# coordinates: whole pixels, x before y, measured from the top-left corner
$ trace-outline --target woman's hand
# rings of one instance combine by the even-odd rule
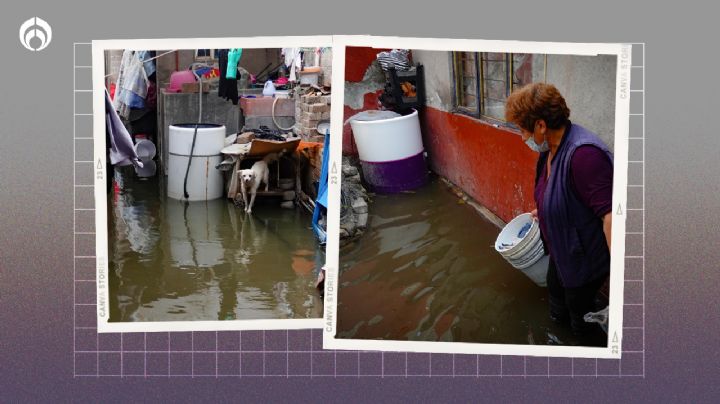
[[[612,212],[610,212],[605,215],[602,219],[603,225],[603,230],[606,240],[609,251],[611,248],[611,239],[612,217]]]
[[[536,221],[538,220],[537,211],[537,209],[535,209],[530,212],[531,214],[532,219]]]

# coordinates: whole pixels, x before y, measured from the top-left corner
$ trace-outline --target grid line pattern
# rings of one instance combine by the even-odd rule
[[[135,333],[97,334],[95,247],[94,207],[93,186],[82,179],[92,178],[93,167],[87,156],[92,156],[92,107],[88,88],[78,88],[78,77],[84,78],[83,82],[91,82],[91,43],[74,43],[73,48],[73,161],[74,195],[73,274],[74,278],[73,299],[73,373],[75,377],[155,378],[160,377],[284,377],[380,378],[437,377],[513,377],[517,378],[538,377],[645,377],[645,44],[633,43],[633,55],[632,76],[630,130],[628,190],[623,341],[623,356],[621,360],[599,359],[523,357],[511,356],[359,351],[336,351],[322,350],[322,330],[291,330]]]

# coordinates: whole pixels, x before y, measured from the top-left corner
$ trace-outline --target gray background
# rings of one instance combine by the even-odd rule
[[[608,399],[708,401],[718,398],[719,322],[717,230],[720,226],[719,168],[720,141],[709,118],[718,108],[713,66],[718,66],[714,29],[717,11],[706,10],[699,2],[682,2],[680,7],[654,3],[651,9],[610,1],[581,6],[576,2],[544,1],[527,7],[505,2],[468,5],[450,1],[434,3],[370,1],[340,5],[336,2],[269,3],[211,2],[198,7],[127,1],[103,4],[85,1],[68,5],[55,2],[21,2],[5,8],[0,18],[0,38],[2,42],[0,126],[0,298],[2,390],[3,399],[67,400],[73,397],[100,400],[102,396],[180,399],[215,397],[238,400],[283,395],[317,401],[337,394],[353,397],[384,393],[389,400],[419,396],[426,400],[491,399]],[[647,89],[646,160],[646,378],[374,378],[324,378],[309,383],[306,378],[180,379],[73,378],[73,151],[72,130],[73,94],[72,43],[96,39],[331,34],[335,33],[436,37],[589,42],[646,42]],[[18,27],[24,20],[36,15],[47,20],[53,27],[53,43],[41,53],[30,53],[18,43]]]

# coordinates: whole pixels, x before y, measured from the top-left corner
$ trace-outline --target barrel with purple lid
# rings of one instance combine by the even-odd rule
[[[380,114],[386,111],[366,111],[361,118],[352,117],[350,121],[362,168],[365,181],[373,191],[380,193],[395,193],[415,189],[427,183],[427,168],[425,162],[418,112],[414,110],[409,114],[385,118],[386,114]],[[383,119],[378,119],[373,114],[383,115]]]

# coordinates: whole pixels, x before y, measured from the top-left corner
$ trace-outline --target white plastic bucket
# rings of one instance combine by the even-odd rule
[[[198,124],[197,134],[191,162],[187,180],[188,201],[209,200],[220,198],[223,194],[223,183],[222,172],[214,168],[222,161],[221,149],[225,146],[226,126],[213,124]],[[168,196],[174,199],[185,200],[184,191],[185,176],[192,145],[195,124],[177,124],[169,126],[168,187]]]
[[[540,237],[537,223],[534,224],[522,240],[518,242],[511,248],[502,248],[499,242],[497,243],[496,248],[506,259],[519,259],[521,258],[533,250],[536,246]],[[511,234],[508,240],[502,242],[512,242],[514,237],[514,241],[518,239],[512,235]],[[515,231],[514,235],[518,235]]]
[[[531,265],[521,270],[527,276],[535,283],[541,287],[547,287],[547,276],[549,261],[549,256],[547,255],[541,254],[539,259],[538,259]]]
[[[537,234],[539,238],[538,226],[537,222],[533,220],[531,213],[525,213],[516,217],[505,226],[497,237],[495,244],[496,250],[505,257],[515,256],[518,251],[525,248]],[[518,243],[517,241],[520,230],[528,223],[530,223],[531,227],[522,239]],[[517,242],[512,248],[506,249],[501,248],[503,243],[514,243],[512,242]]]
[[[350,120],[351,125],[360,160],[367,162],[385,162],[405,159],[423,152],[423,146],[418,114],[415,109],[411,114],[394,118],[370,121]]]
[[[141,139],[136,142],[135,147],[135,151],[138,156],[142,161],[154,159],[156,152],[156,148],[152,141],[145,139]]]
[[[142,160],[143,168],[135,167],[135,169],[137,176],[142,178],[153,177],[156,173],[156,164],[154,160]]]
[[[495,245],[495,249],[499,253],[514,267],[520,270],[538,285],[542,287],[546,286],[547,263],[547,259],[544,259],[544,249],[539,229],[539,223],[533,219],[531,213],[525,213],[518,216],[508,223],[502,230],[496,240]],[[522,228],[530,222],[531,227],[521,239],[517,237]],[[510,247],[502,247],[502,243],[509,244],[515,244]],[[537,264],[542,260],[544,263]]]

